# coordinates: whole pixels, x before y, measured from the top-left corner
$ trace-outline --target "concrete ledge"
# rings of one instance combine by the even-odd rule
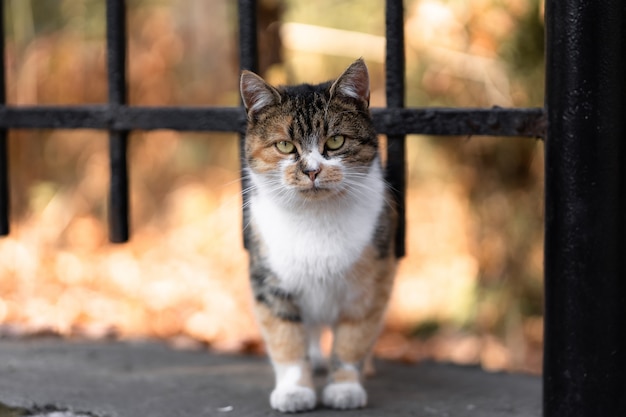
[[[53,339],[7,340],[0,342],[0,417],[25,415],[6,407],[23,407],[33,415],[55,417],[86,416],[121,417],[282,416],[270,409],[267,399],[274,379],[268,361],[260,357],[222,355],[204,351],[185,351],[173,350],[159,343],[76,342]],[[377,364],[378,375],[366,381],[370,403],[367,409],[347,412],[329,410],[321,408],[310,414],[321,414],[328,417],[353,415],[364,416],[402,416],[447,417],[468,416],[493,417],[539,417],[541,413],[541,379],[532,376],[485,373],[476,368],[426,363],[416,365],[382,362]]]

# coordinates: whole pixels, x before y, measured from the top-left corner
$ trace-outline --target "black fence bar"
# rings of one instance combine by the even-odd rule
[[[156,107],[118,106],[114,109],[100,105],[94,106],[70,106],[0,107],[0,129],[20,128],[25,129],[65,129],[144,130],[167,129],[183,131],[244,132],[246,125],[245,111],[239,107]],[[544,110],[540,108],[517,109],[507,108],[477,109],[428,108],[372,108],[372,114],[377,131],[391,135],[423,134],[432,135],[471,135],[544,137],[546,126]]]
[[[9,209],[10,211],[8,176],[9,174],[7,148],[7,130],[0,127],[0,235],[7,235],[9,232]],[[0,108],[6,105],[5,53],[5,39],[4,16],[4,10],[5,6],[4,1],[0,1]]]
[[[238,0],[238,7],[239,40],[240,56],[240,70],[248,70],[258,73],[259,71],[258,65],[257,14],[257,0]],[[243,115],[243,120],[241,118],[239,147],[240,151],[240,157],[243,209],[242,213],[243,229],[243,243],[245,248],[249,250],[249,239],[246,226],[249,222],[248,195],[245,191],[250,187],[250,181],[244,170],[245,164],[244,156],[245,136],[245,115]],[[240,108],[239,111],[243,112],[243,108]]]
[[[108,218],[109,222],[109,237],[112,243],[122,243],[128,241],[129,235],[128,212],[129,203],[128,198],[129,193],[128,182],[127,146],[128,132],[124,131],[111,131],[109,135],[109,145],[110,167],[111,172],[110,181],[109,212]]]
[[[4,129],[0,129],[0,235],[8,235],[10,230],[9,223],[10,202],[9,197],[8,158],[7,131]]]
[[[626,416],[626,117],[626,3],[622,0],[548,0],[546,4],[547,56],[547,96],[548,134],[546,140],[545,299],[544,417]]]
[[[128,220],[129,214],[127,151],[128,130],[111,130],[109,140],[111,177],[110,182],[109,209],[109,237],[112,242],[120,243],[128,240],[129,234]],[[126,0],[107,0],[106,5],[107,35],[108,81],[108,92],[111,111],[116,112],[121,105],[125,105],[127,101],[126,76]]]
[[[92,106],[56,106],[10,107],[0,108],[0,128],[59,129],[147,130],[166,129],[185,131],[241,132],[245,129],[245,114],[242,108],[236,107],[207,107],[203,108],[193,107],[158,107],[118,106],[114,108],[104,105],[94,105]]]
[[[386,55],[385,59],[386,67],[386,96],[388,109],[393,110],[403,109],[405,102],[405,61],[404,38],[404,9],[402,0],[387,0],[385,10],[386,40]],[[398,228],[396,238],[396,256],[401,257],[405,255],[405,226],[406,222],[405,207],[406,178],[405,153],[405,136],[401,133],[391,133],[379,128],[378,132],[387,134],[387,157],[386,178],[390,186],[397,205],[398,215]]]
[[[389,135],[397,135],[418,134],[443,136],[450,135],[520,136],[538,138],[544,138],[546,126],[544,110],[540,108],[517,109],[509,108],[474,109],[442,108],[376,108],[372,110],[377,131]]]
[[[259,71],[258,64],[257,17],[257,0],[238,0],[238,13],[239,35],[240,61],[240,69],[252,71],[256,73]]]

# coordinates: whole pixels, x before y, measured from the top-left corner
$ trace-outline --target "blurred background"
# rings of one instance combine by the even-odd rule
[[[130,243],[115,246],[107,241],[108,133],[89,130],[13,130],[9,133],[12,234],[0,239],[0,336],[53,335],[85,338],[160,338],[179,348],[212,348],[232,352],[263,353],[259,332],[252,316],[246,252],[242,249],[237,135],[159,131],[131,133],[129,150],[132,236]],[[407,255],[401,262],[384,332],[375,350],[382,357],[411,362],[429,359],[481,365],[486,369],[540,372],[542,340],[543,144],[533,139],[521,138],[408,136]],[[406,0],[405,7],[407,106],[502,107],[541,107],[543,103],[543,4],[538,0]],[[128,64],[129,100],[131,105],[234,106],[239,104],[236,2],[227,0],[128,0]],[[7,100],[10,105],[62,105],[106,103],[107,97],[104,0],[5,0]],[[275,84],[325,81],[339,75],[355,58],[364,57],[370,70],[373,107],[385,106],[384,65],[384,2],[380,0],[260,0],[260,65],[262,75]]]

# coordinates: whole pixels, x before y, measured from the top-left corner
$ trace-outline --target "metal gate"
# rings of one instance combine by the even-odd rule
[[[545,139],[546,157],[545,309],[544,412],[545,417],[600,416],[626,416],[626,254],[625,250],[626,222],[626,77],[626,2],[619,0],[546,0],[547,70],[546,108],[503,109],[405,108],[404,8],[402,0],[387,0],[385,12],[386,32],[386,82],[387,108],[372,108],[376,130],[388,136],[388,164],[386,174],[400,207],[400,230],[396,247],[398,256],[404,256],[405,134],[522,136]],[[0,41],[0,207],[0,235],[9,233],[8,168],[6,135],[8,129],[62,129],[85,128],[109,131],[110,162],[109,235],[112,242],[123,242],[129,239],[127,142],[129,131],[160,129],[243,133],[246,124],[243,107],[140,107],[127,105],[126,76],[126,6],[124,0],[106,0],[108,90],[108,104],[93,106],[6,106],[4,40]],[[242,69],[258,70],[256,0],[238,0],[240,65]],[[4,4],[0,1],[0,34],[4,34]]]

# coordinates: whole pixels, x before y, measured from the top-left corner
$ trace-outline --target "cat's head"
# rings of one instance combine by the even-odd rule
[[[369,75],[363,60],[359,59],[352,64],[335,81],[316,85],[305,84],[291,87],[273,87],[253,72],[243,71],[241,78],[241,92],[248,119],[245,147],[245,157],[255,186],[273,194],[276,198],[288,201],[319,201],[353,193],[365,183],[372,167],[379,163],[377,138],[369,111]]]

